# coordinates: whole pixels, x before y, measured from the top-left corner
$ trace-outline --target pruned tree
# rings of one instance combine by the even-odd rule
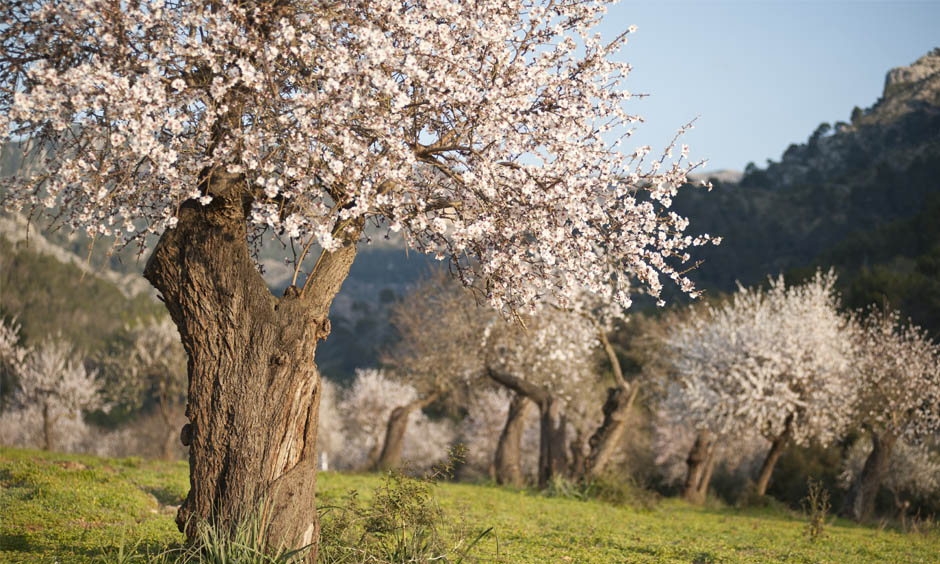
[[[855,345],[852,335],[855,325],[851,318],[838,313],[839,302],[834,292],[835,274],[817,272],[813,278],[798,286],[786,286],[782,278],[771,279],[768,290],[741,288],[725,303],[696,310],[668,338],[675,370],[684,389],[690,410],[697,413],[697,419],[719,434],[741,426],[759,430],[771,443],[756,484],[757,495],[764,495],[776,462],[790,443],[805,444],[813,440],[825,445],[839,436],[851,422],[855,392],[851,369]]]
[[[854,364],[858,394],[858,418],[871,438],[872,448],[850,489],[841,511],[843,515],[860,521],[869,517],[874,509],[875,497],[890,468],[893,454],[899,441],[918,442],[940,428],[940,347],[929,339],[925,331],[916,326],[901,323],[899,312],[872,309],[862,322],[862,329],[857,335],[857,353]]]
[[[515,394],[504,388],[488,388],[482,387],[472,394],[466,407],[467,415],[458,426],[458,441],[467,447],[466,462],[470,470],[478,475],[489,476],[500,484],[520,487],[528,480],[535,480],[538,460],[539,444],[537,417],[533,403],[526,397]]]
[[[605,1],[468,2],[350,2],[155,0],[124,4],[102,0],[40,0],[9,5],[0,32],[0,142],[15,142],[37,166],[1,180],[8,206],[40,216],[47,207],[56,223],[120,242],[142,241],[145,234],[160,234],[143,274],[161,293],[189,356],[190,491],[177,516],[180,527],[205,518],[229,526],[263,497],[269,505],[269,545],[315,545],[318,531],[315,497],[318,376],[315,360],[316,343],[329,333],[329,307],[353,263],[367,220],[401,232],[408,246],[448,259],[463,283],[477,283],[497,310],[521,309],[549,294],[571,295],[583,285],[626,306],[625,273],[631,273],[658,296],[663,275],[694,291],[684,272],[688,246],[709,241],[684,235],[688,221],[667,209],[690,168],[685,147],[677,160],[648,159],[649,146],[621,152],[617,147],[639,118],[626,110],[628,64],[611,58],[626,42],[627,32],[604,44],[593,34],[607,6]],[[293,282],[281,297],[272,295],[251,258],[251,249],[266,233],[284,240],[295,266]],[[321,249],[311,267],[303,259]]]
[[[101,359],[101,370],[108,383],[107,392],[110,399],[136,410],[155,402],[159,417],[163,424],[161,452],[164,459],[175,459],[181,426],[179,419],[185,402],[187,379],[187,360],[176,326],[169,317],[153,319],[139,325],[126,327],[122,336],[122,347]]]

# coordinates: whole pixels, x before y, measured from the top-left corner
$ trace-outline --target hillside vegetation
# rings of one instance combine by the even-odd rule
[[[935,334],[940,330],[940,279],[936,274],[940,240],[935,219],[940,211],[940,61],[940,49],[936,49],[909,66],[890,70],[882,97],[870,109],[853,109],[849,122],[822,123],[805,143],[794,144],[785,150],[779,162],[769,161],[763,168],[750,163],[739,182],[717,182],[713,191],[687,190],[676,199],[677,210],[694,218],[691,229],[723,236],[720,247],[702,249],[703,264],[694,275],[703,286],[726,292],[733,291],[736,280],[746,285],[762,282],[768,274],[788,273],[791,280],[803,278],[817,267],[837,266],[847,307],[859,307],[886,300]]]
[[[714,563],[829,562],[841,564],[871,562],[934,563],[940,550],[940,535],[935,528],[913,533],[863,527],[841,520],[826,525],[822,536],[814,541],[807,534],[807,519],[799,513],[773,508],[741,510],[717,506],[698,508],[670,499],[642,509],[594,501],[584,501],[483,485],[439,483],[432,491],[444,512],[442,522],[473,534],[493,528],[471,551],[475,561],[514,563],[563,562]],[[126,459],[110,459],[0,448],[0,562],[55,562],[62,563],[116,562],[121,548],[153,555],[182,540],[173,523],[175,506],[187,490],[186,464]],[[389,486],[381,477],[322,472],[317,482],[321,508],[341,506],[351,491],[368,500],[376,489]],[[325,512],[324,524],[328,527],[336,512]]]

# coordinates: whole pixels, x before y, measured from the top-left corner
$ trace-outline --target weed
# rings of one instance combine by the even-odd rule
[[[452,453],[448,462],[423,478],[412,478],[398,471],[384,474],[382,484],[373,491],[369,502],[364,502],[355,491],[345,497],[342,503],[321,508],[321,540],[319,548],[319,561],[326,564],[348,564],[371,563],[382,564],[443,562],[456,564],[467,560],[475,545],[492,532],[492,528],[476,531],[462,523],[451,523],[432,495],[437,479],[450,476],[459,454]]]
[[[808,494],[802,501],[803,508],[808,518],[805,534],[809,537],[810,541],[815,542],[823,535],[829,510],[831,509],[829,493],[822,485],[821,481],[817,481],[810,478],[808,481]]]
[[[627,506],[635,508],[652,509],[661,500],[659,495],[644,488],[629,480],[617,480],[609,478],[595,478],[577,482],[555,476],[540,494],[546,497],[555,497],[582,501],[595,500],[618,506]]]

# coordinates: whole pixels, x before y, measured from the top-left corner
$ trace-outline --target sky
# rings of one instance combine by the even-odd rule
[[[684,137],[693,160],[708,158],[705,170],[732,169],[743,170],[748,162],[764,165],[767,159],[778,160],[790,143],[804,142],[821,122],[847,121],[854,106],[869,107],[880,97],[888,69],[908,65],[940,44],[940,1],[845,1],[675,0],[624,0],[609,10],[599,31],[610,39],[633,23],[639,28],[618,57],[631,63],[633,70],[625,86],[633,93],[649,93],[649,97],[630,100],[628,108],[646,119],[626,146],[652,145],[654,153],[662,151],[680,126],[697,117],[695,128]]]

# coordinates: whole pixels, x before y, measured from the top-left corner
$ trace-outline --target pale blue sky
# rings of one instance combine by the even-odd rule
[[[639,26],[620,56],[634,66],[626,87],[632,92],[650,93],[650,97],[629,102],[630,110],[648,119],[637,131],[632,144],[651,144],[655,150],[662,148],[682,124],[699,115],[696,128],[685,137],[693,158],[709,158],[708,170],[725,168],[742,169],[750,161],[763,165],[769,157],[777,161],[790,143],[805,141],[820,122],[848,121],[853,106],[870,107],[881,95],[885,74],[891,67],[907,65],[940,44],[940,1],[810,1],[624,0],[607,14],[601,32],[611,37],[631,24]]]

